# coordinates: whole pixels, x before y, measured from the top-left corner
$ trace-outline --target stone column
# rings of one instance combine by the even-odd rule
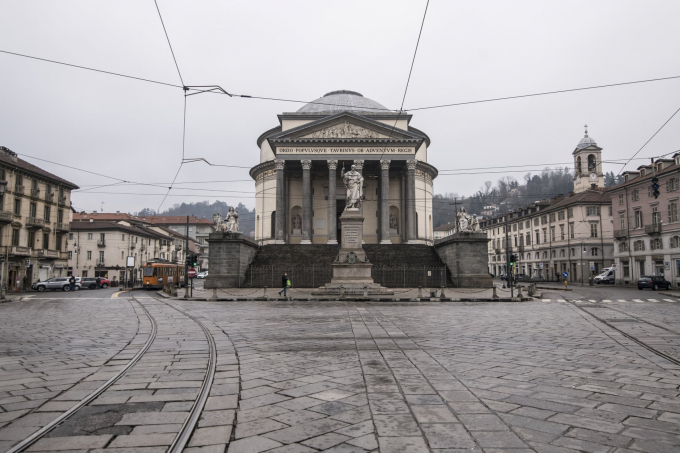
[[[284,174],[285,164],[285,160],[275,159],[276,175],[276,202],[275,235],[275,244],[285,244],[285,186],[284,188],[285,180]]]
[[[408,227],[406,219],[406,210],[407,212],[406,203],[407,195],[406,186],[407,172],[404,166],[400,174],[400,191],[401,195],[400,206],[400,234],[402,243],[407,243],[407,233]]]
[[[409,160],[405,163],[407,164],[406,191],[407,195],[406,206],[407,206],[406,219],[408,225],[407,236],[408,243],[417,243],[416,230],[416,207],[415,184],[415,176],[416,160]]]
[[[390,235],[389,208],[389,174],[390,160],[380,160],[381,171],[380,188],[380,244],[391,244]]]
[[[312,232],[312,193],[311,174],[312,160],[302,160],[301,162],[303,170],[302,191],[302,235],[301,244],[311,244]]]
[[[328,160],[327,162],[329,170],[329,177],[328,200],[327,207],[328,205],[328,220],[327,225],[328,237],[327,244],[338,244],[337,240],[336,209],[336,188],[337,170],[338,160]]]

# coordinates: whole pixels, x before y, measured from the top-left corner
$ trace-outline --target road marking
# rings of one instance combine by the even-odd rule
[[[542,301],[547,302],[551,302],[551,299],[541,299]]]
[[[676,302],[676,300],[672,299],[663,299],[663,301],[668,302]]]
[[[654,299],[648,299],[649,302],[659,302],[658,300]]]
[[[631,301],[639,303],[643,303],[644,302],[640,299],[634,299]]]
[[[605,303],[612,302],[611,300],[610,300],[602,300],[602,302],[607,302]]]
[[[616,301],[618,302],[626,302],[626,300],[620,299],[618,300]]]
[[[127,291],[120,291],[115,293],[110,297],[113,298],[118,298],[120,294],[124,293],[125,292]]]
[[[597,301],[593,300],[588,300],[588,302],[589,302],[593,303]]]

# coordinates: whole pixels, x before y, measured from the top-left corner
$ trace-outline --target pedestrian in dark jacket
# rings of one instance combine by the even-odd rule
[[[73,291],[75,290],[76,282],[76,280],[74,276],[73,275],[69,278],[69,282],[70,290]]]
[[[288,278],[286,272],[285,271],[282,276],[282,289],[279,293],[280,296],[282,292],[284,297],[287,297]]]
[[[101,279],[102,278],[98,277],[96,279],[96,288],[99,289],[101,288]]]

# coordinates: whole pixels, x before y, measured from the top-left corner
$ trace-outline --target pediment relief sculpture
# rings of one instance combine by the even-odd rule
[[[384,136],[376,132],[348,122],[344,122],[327,128],[316,131],[304,137],[305,138],[320,138],[324,139],[343,138],[384,138]]]

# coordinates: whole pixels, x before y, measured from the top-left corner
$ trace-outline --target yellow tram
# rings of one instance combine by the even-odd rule
[[[184,286],[184,266],[172,263],[159,262],[149,261],[143,268],[143,288],[148,289],[161,289],[166,284],[170,283],[180,286]]]

